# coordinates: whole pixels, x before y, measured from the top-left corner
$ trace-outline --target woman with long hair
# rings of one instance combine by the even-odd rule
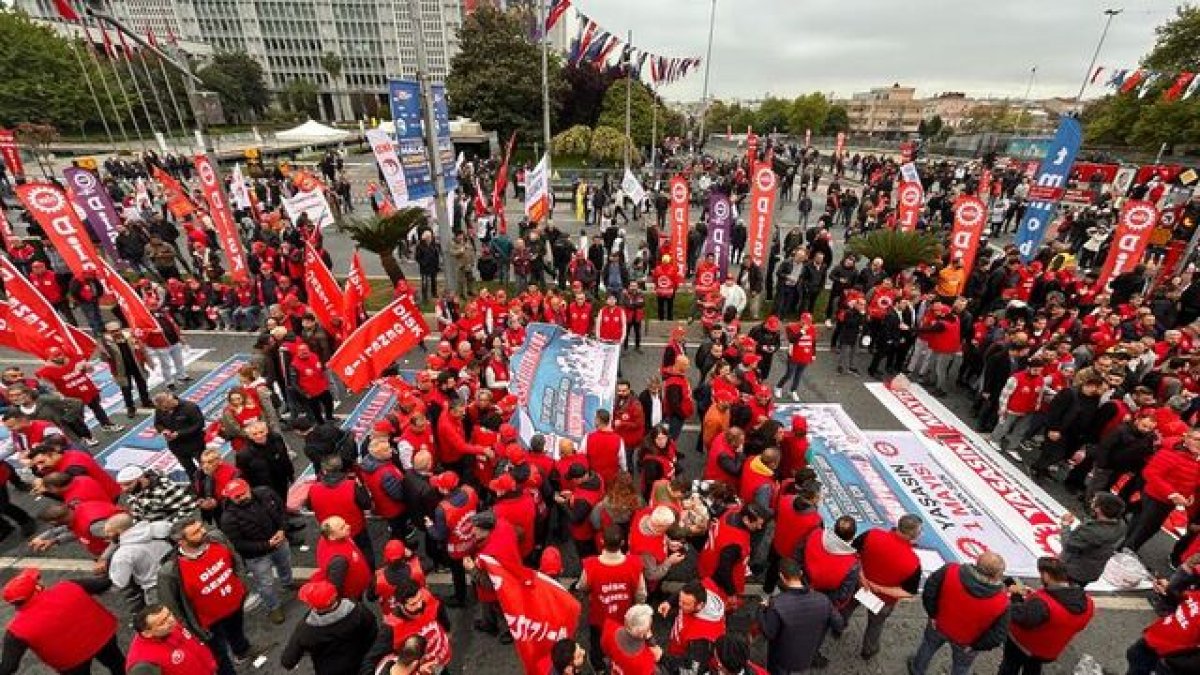
[[[663,481],[669,482],[675,475],[675,470],[677,450],[675,441],[670,437],[668,427],[660,424],[647,435],[638,451],[637,462],[640,485],[639,491],[644,501],[649,502],[656,483]]]
[[[621,530],[623,538],[627,539],[632,518],[635,513],[644,507],[644,502],[636,489],[632,475],[625,471],[618,473],[610,485],[606,486],[606,495],[593,510],[591,518],[594,526],[598,532],[603,532],[608,526],[615,525]]]

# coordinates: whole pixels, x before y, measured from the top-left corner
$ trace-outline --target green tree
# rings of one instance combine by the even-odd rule
[[[397,249],[406,238],[411,230],[427,222],[428,216],[425,209],[419,207],[399,208],[386,217],[375,216],[341,223],[339,229],[344,233],[359,247],[378,255],[381,265],[391,281],[393,286],[404,277],[396,255]]]
[[[894,274],[922,262],[934,263],[941,259],[942,253],[941,241],[939,235],[922,232],[906,232],[885,229],[875,231],[865,236],[852,239],[846,250],[866,259],[880,258],[885,261],[885,266],[889,274]]]
[[[759,133],[766,134],[774,132],[786,132],[789,127],[789,119],[792,106],[791,102],[784,99],[773,97],[768,97],[760,105],[757,111],[754,127]]]
[[[568,129],[576,125],[592,127],[598,123],[605,94],[616,79],[615,70],[600,70],[588,63],[579,65],[569,64],[564,67],[563,73],[568,89],[568,95],[564,98],[557,122],[557,128]]]
[[[922,120],[922,128],[919,130],[922,137],[935,138],[940,135],[945,125],[943,120],[939,115],[935,115],[927,120]]]
[[[487,129],[496,131],[501,139],[508,138],[514,130],[524,139],[540,139],[542,135],[542,101],[540,47],[530,43],[518,20],[483,5],[465,20],[459,32],[459,51],[452,60],[447,82],[447,94],[454,112],[471,118]],[[548,72],[551,100],[551,118],[556,118],[567,88],[559,58],[552,55]]]
[[[1145,67],[1155,70],[1175,72],[1182,71],[1195,72],[1200,71],[1200,5],[1183,5],[1176,8],[1176,17],[1156,29],[1156,43],[1151,53],[1144,58],[1142,63]]]
[[[554,156],[579,157],[587,157],[590,148],[593,132],[589,127],[582,125],[576,125],[554,136],[552,140]]]
[[[3,10],[0,14],[0,94],[0,125],[12,126],[22,122],[45,122],[67,129],[77,129],[81,122],[90,127],[99,126],[99,114],[88,90],[84,76],[70,42],[58,36],[49,27],[33,23],[25,13]],[[99,89],[98,74],[88,58],[84,56],[85,66]],[[111,107],[105,113],[111,116]]]
[[[211,62],[197,73],[207,87],[218,94],[225,113],[231,119],[238,122],[256,119],[270,104],[270,94],[266,84],[261,64],[244,51],[222,51],[214,54]]]
[[[1006,103],[999,105],[988,105],[975,107],[969,111],[962,125],[962,131],[969,133],[994,132],[1014,132],[1022,115]]]
[[[620,163],[624,161],[626,147],[630,140],[623,133],[615,128],[607,126],[599,126],[594,131],[590,148],[589,155],[592,160],[599,163]],[[632,159],[635,163],[640,161],[640,156],[635,146],[632,153]]]
[[[829,109],[822,128],[822,134],[827,135],[849,131],[849,117],[848,112],[844,106],[836,105],[832,105]]]
[[[340,118],[340,107],[338,94],[341,89],[341,79],[344,67],[343,59],[337,54],[333,52],[324,52],[320,58],[321,68],[330,76],[331,88],[334,94],[332,115],[335,120]]]
[[[798,97],[792,102],[788,117],[788,127],[790,134],[801,136],[809,129],[815,134],[822,131],[830,111],[830,104],[823,94],[816,92],[807,95]]]
[[[286,84],[282,93],[282,97],[286,102],[287,107],[291,110],[314,118],[320,116],[320,91],[317,84],[306,78],[296,78]]]
[[[658,109],[658,140],[671,133],[674,128],[676,136],[683,127],[682,115],[667,108],[648,86],[639,81],[635,80],[630,91],[630,133],[635,143],[640,147],[649,145],[652,139],[655,105]],[[598,126],[606,126],[624,131],[625,125],[626,93],[626,78],[619,78],[610,86],[604,97],[598,122]]]

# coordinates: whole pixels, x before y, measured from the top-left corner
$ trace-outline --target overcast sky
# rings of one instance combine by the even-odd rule
[[[834,92],[840,96],[896,82],[918,88],[917,96],[931,96],[943,91],[964,91],[973,96],[1022,97],[1027,87],[1031,68],[1037,69],[1032,98],[1075,95],[1104,25],[1104,8],[1123,8],[1108,35],[1097,65],[1132,68],[1154,44],[1154,28],[1174,15],[1174,0],[772,0],[717,0],[710,86],[711,95],[720,98],[757,98],[768,93],[789,98],[809,91]],[[573,5],[616,35],[633,29],[635,47],[664,56],[705,56],[711,0],[574,0]],[[702,91],[703,69],[661,91],[671,100],[699,100]],[[1087,95],[1102,95],[1102,87],[1091,87]]]

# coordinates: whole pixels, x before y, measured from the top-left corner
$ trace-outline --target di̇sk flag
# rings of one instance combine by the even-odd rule
[[[771,229],[777,195],[778,179],[771,165],[764,162],[754,168],[751,178],[751,187],[746,249],[747,255],[752,263],[765,271],[771,234]]]
[[[688,212],[690,200],[690,193],[687,181],[683,177],[677,176],[670,180],[669,227],[669,237],[672,260],[678,270],[680,279],[684,278],[687,273]]]
[[[1140,263],[1150,240],[1150,236],[1158,219],[1158,213],[1153,203],[1141,200],[1129,200],[1122,209],[1116,229],[1109,247],[1109,251],[1096,284],[1096,289],[1104,289],[1112,279],[1131,270],[1135,266]]]
[[[548,169],[549,155],[544,155],[537,165],[526,174],[526,195],[525,212],[532,223],[541,223],[549,213],[550,202]]]
[[[346,339],[331,358],[328,365],[350,390],[357,392],[366,389],[389,367],[414,347],[418,345],[429,331],[422,315],[411,295],[405,294],[395,300],[384,309],[364,323]]]
[[[362,264],[359,251],[357,249],[353,254],[343,293],[343,308],[342,315],[347,326],[347,330],[351,330],[357,327],[359,317],[364,311],[365,299],[370,295],[371,287]]]
[[[549,654],[555,643],[574,634],[579,622],[581,606],[576,598],[549,576],[529,569],[511,570],[489,555],[479,555],[476,563],[488,576],[495,591],[515,648],[527,675],[539,675],[538,666]]]
[[[0,257],[0,278],[3,282],[8,300],[0,306],[5,315],[7,326],[6,337],[14,338],[12,348],[45,359],[49,358],[51,348],[60,348],[70,361],[86,360],[94,353],[96,344],[91,336],[67,324],[49,302],[7,258]]]
[[[378,129],[371,129],[366,132],[366,137],[372,148],[376,161],[383,176],[393,203],[401,206],[409,202],[408,187],[405,178],[403,168],[399,159],[395,143],[387,133]]]
[[[188,196],[186,191],[178,181],[159,167],[155,166],[152,171],[152,177],[162,185],[167,203],[167,207],[177,220],[184,221],[198,210]]]
[[[205,155],[195,155],[194,162],[200,182],[203,195],[208,206],[221,247],[228,259],[230,276],[236,282],[250,281],[243,242],[225,198],[219,177],[210,159]]]
[[[986,220],[986,207],[980,198],[968,195],[959,198],[953,207],[954,223],[950,241],[950,260],[960,259],[962,261],[964,278],[969,278]]]
[[[923,185],[918,181],[902,180],[897,191],[897,217],[896,221],[899,229],[903,232],[912,232],[916,230],[924,204],[924,196]]]

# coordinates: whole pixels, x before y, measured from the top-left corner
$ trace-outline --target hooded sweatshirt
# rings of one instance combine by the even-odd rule
[[[971,598],[986,599],[1005,592],[1005,587],[1001,584],[990,582],[980,573],[974,565],[964,564],[957,566],[958,579]],[[939,599],[948,574],[956,567],[952,565],[945,565],[933,573],[926,582],[922,594],[923,605],[930,619],[939,620]],[[975,651],[985,651],[993,649],[1003,644],[1008,634],[1009,612],[1007,608],[1002,615],[969,646]],[[952,616],[946,619],[953,620]]]
[[[373,613],[364,606],[347,599],[341,599],[338,605],[330,611],[322,613],[310,610],[303,620],[297,624],[280,656],[281,664],[288,670],[294,669],[306,653],[310,655],[315,675],[338,675],[358,672],[363,660],[378,634],[378,623]]]
[[[172,548],[170,533],[172,525],[169,521],[139,521],[119,536],[117,546],[109,562],[109,577],[115,586],[122,589],[140,590],[146,603],[157,602],[156,592],[160,562]],[[131,592],[131,604],[137,604],[133,600],[139,594]]]

